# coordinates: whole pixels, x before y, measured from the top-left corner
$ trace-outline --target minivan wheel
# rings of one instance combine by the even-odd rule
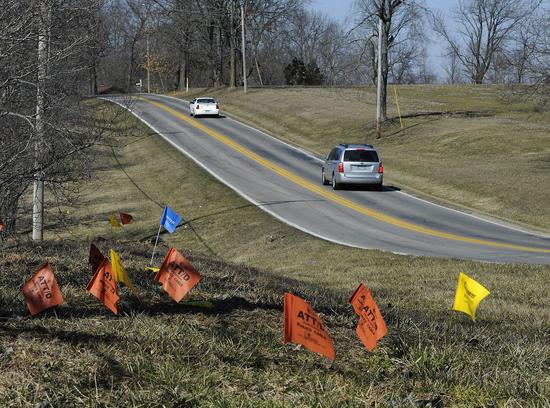
[[[335,177],[333,173],[332,178],[332,186],[333,190],[335,190],[339,189],[339,183],[337,183]]]
[[[326,179],[324,169],[322,171],[322,184],[325,185],[329,185],[329,181],[327,180]]]

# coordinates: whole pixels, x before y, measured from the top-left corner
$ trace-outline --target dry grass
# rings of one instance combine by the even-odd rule
[[[241,90],[215,89],[197,89],[185,98],[207,94],[217,97],[226,111],[283,139],[308,149],[321,156],[326,154],[334,144],[345,142],[371,142],[380,150],[385,164],[386,182],[449,205],[462,208],[550,232],[550,189],[541,186],[550,186],[550,112],[541,112],[536,105],[520,101],[512,102],[501,97],[503,88],[495,86],[432,86],[398,86],[402,115],[432,112],[460,112],[471,111],[471,115],[440,115],[405,118],[403,131],[399,129],[393,87],[389,87],[388,114],[393,119],[382,139],[376,140],[373,133],[373,119],[375,115],[375,94],[373,88],[297,88],[253,89],[245,96]]]
[[[76,207],[48,212],[48,244],[21,243],[16,247],[3,246],[0,257],[0,400],[10,407],[50,403],[54,406],[194,406],[295,407],[390,406],[425,406],[428,402],[446,406],[546,406],[550,404],[550,298],[548,266],[483,264],[474,262],[405,256],[347,248],[321,241],[281,224],[207,175],[129,116],[112,125],[125,131],[114,136],[117,155],[127,174],[118,168],[108,147],[97,152],[98,177],[82,189],[81,201]],[[214,301],[213,310],[196,309],[172,303],[144,270],[152,249],[151,243],[136,241],[156,233],[161,209],[143,195],[143,191],[158,202],[166,202],[192,222],[163,241],[161,253],[173,244],[185,253],[205,278],[191,294],[191,299]],[[100,249],[116,248],[143,296],[141,304],[123,290],[120,316],[113,316],[83,289],[91,274],[87,264],[88,238],[100,236]],[[285,290],[303,296],[319,311],[336,346],[337,361],[332,365],[317,355],[282,344],[282,295]],[[354,334],[355,316],[346,300],[360,281],[372,287],[390,331],[373,353],[365,351]],[[44,259],[50,259],[65,295],[66,304],[37,318],[28,318],[18,287]],[[470,274],[491,289],[491,295],[481,303],[476,324],[450,310],[459,270]],[[107,222],[108,214],[122,209],[133,214],[136,221],[123,230],[111,230]],[[127,173],[141,189],[131,183]]]

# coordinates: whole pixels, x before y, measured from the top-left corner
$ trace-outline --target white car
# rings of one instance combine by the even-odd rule
[[[200,116],[207,115],[219,116],[219,105],[217,101],[213,98],[205,97],[200,97],[195,99],[190,102],[190,115],[196,117]]]

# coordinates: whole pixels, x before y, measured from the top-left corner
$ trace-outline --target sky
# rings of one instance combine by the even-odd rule
[[[309,7],[312,10],[319,11],[341,23],[345,23],[347,27],[353,23],[353,7],[354,0],[310,0]],[[437,38],[434,32],[430,30],[428,37],[432,40],[428,48],[429,57],[432,63],[435,73],[440,81],[444,80],[443,59],[441,56],[445,47]],[[458,2],[458,0],[425,0],[425,5],[433,11],[441,11],[448,16],[450,12]],[[452,20],[448,18],[448,24],[453,25]]]

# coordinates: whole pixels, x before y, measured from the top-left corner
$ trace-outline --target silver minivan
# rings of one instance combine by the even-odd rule
[[[337,189],[343,184],[354,184],[373,185],[376,189],[381,190],[383,183],[383,166],[377,152],[373,146],[368,144],[339,144],[332,149],[325,159],[322,169],[322,183],[325,185],[332,184],[333,189]]]

